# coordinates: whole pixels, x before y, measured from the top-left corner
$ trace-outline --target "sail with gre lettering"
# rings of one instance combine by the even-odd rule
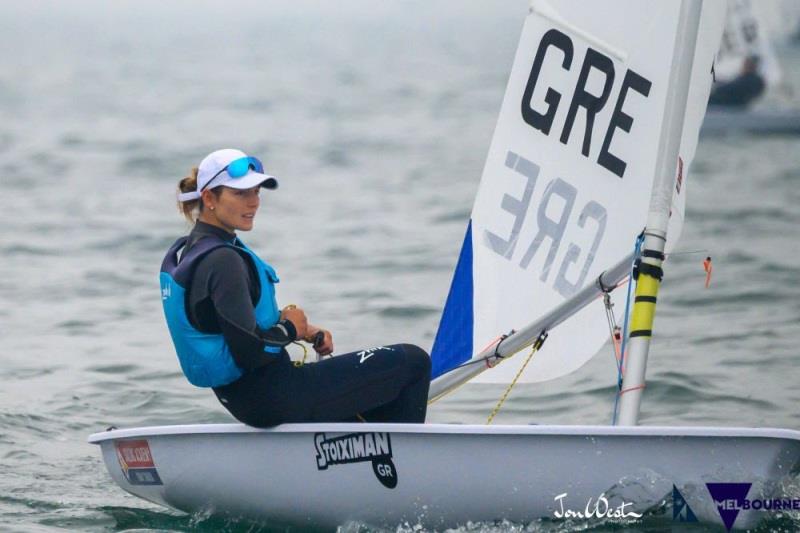
[[[645,226],[665,120],[664,113],[678,29],[680,2],[615,1],[598,10],[579,0],[560,0],[556,2],[534,1],[527,17],[432,353],[434,379],[466,361],[500,336],[519,329],[556,307],[634,250],[636,238]],[[683,217],[686,187],[711,84],[713,62],[718,46],[724,2],[705,2],[693,69],[679,158],[676,165],[668,248],[678,239]],[[609,329],[601,299],[556,328],[525,370],[520,381],[533,382],[556,378],[580,367],[609,339]],[[517,356],[479,375],[478,382],[509,382],[525,359]],[[624,307],[624,290],[611,294],[619,314]]]

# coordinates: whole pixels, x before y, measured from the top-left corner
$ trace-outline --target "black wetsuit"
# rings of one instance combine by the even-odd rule
[[[197,264],[188,292],[188,316],[194,327],[207,333],[222,333],[243,375],[232,383],[214,388],[217,397],[235,418],[246,424],[262,427],[293,422],[320,422],[353,421],[423,423],[425,418],[430,377],[430,359],[427,353],[417,346],[406,344],[393,345],[340,355],[298,367],[293,365],[285,349],[274,356],[263,351],[266,345],[283,347],[294,340],[295,330],[291,322],[283,321],[265,331],[256,325],[254,306],[261,296],[258,277],[252,266],[233,248],[221,247],[212,251]],[[191,233],[186,250],[203,237],[213,235],[236,245],[236,236],[212,225],[198,222]]]
[[[743,74],[728,82],[720,84],[713,88],[709,100],[709,105],[738,108],[744,108],[764,92],[765,86],[764,79],[758,74],[753,72]]]

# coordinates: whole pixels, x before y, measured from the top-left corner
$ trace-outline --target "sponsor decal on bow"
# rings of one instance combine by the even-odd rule
[[[316,433],[314,438],[317,466],[318,470],[327,470],[330,466],[366,462],[371,462],[373,471],[379,481],[388,488],[392,489],[396,487],[398,481],[396,469],[392,460],[392,451],[390,435],[386,433],[357,433],[328,438],[325,433]]]
[[[116,441],[115,446],[116,454],[123,474],[126,480],[132,485],[161,485],[163,484],[156,469],[147,439],[136,440]]]

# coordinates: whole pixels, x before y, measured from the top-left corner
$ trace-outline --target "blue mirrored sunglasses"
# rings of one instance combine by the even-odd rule
[[[264,174],[263,164],[258,158],[250,156],[245,157],[234,160],[214,175],[207,183],[202,190],[206,189],[218,176],[226,171],[231,178],[236,179],[243,177],[248,174],[249,170],[251,169],[258,173]]]

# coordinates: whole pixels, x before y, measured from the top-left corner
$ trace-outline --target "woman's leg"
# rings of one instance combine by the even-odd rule
[[[395,399],[377,407],[360,413],[361,417],[368,422],[391,422],[424,423],[426,414],[430,381],[431,363],[429,355],[423,350],[415,345],[405,344],[399,346],[405,352],[408,373],[407,384],[400,392]]]
[[[297,420],[290,420],[289,417],[300,419],[310,416],[313,401],[309,394],[302,387],[306,367],[295,368],[286,352],[282,358],[245,374],[233,383],[220,387],[215,387],[214,392],[225,408],[240,422],[257,427],[268,427]]]
[[[283,361],[268,365],[242,378],[233,384],[215,389],[219,399],[237,419],[250,425],[265,426],[295,422],[331,422],[353,420],[359,415],[368,421],[423,423],[425,418],[430,377],[430,358],[424,350],[412,345],[403,344],[374,348],[337,356],[297,368]]]
[[[333,421],[350,420],[359,415],[368,421],[424,423],[427,405],[427,397],[430,379],[430,358],[424,350],[412,345],[402,344],[373,348],[334,357],[310,366],[315,393],[315,404],[310,421]]]

